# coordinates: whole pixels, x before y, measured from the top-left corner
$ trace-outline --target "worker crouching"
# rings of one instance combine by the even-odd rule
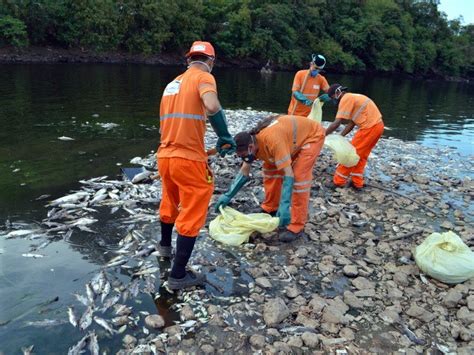
[[[325,132],[320,124],[305,117],[299,116],[282,115],[268,117],[259,122],[255,128],[248,132],[240,132],[235,137],[237,148],[237,155],[242,158],[243,163],[239,173],[226,193],[220,197],[215,207],[216,213],[220,206],[226,206],[248,180],[252,162],[257,159],[263,160],[263,179],[265,194],[265,198],[261,206],[264,211],[280,218],[280,227],[285,229],[279,233],[280,240],[286,242],[295,240],[302,232],[307,219],[310,193],[313,176],[313,169],[324,142]]]
[[[329,135],[339,127],[342,122],[347,125],[340,134],[345,137],[355,126],[359,127],[352,140],[352,144],[360,158],[358,164],[352,167],[347,167],[340,164],[337,167],[333,179],[334,185],[338,187],[344,187],[350,177],[354,188],[359,190],[363,188],[364,184],[364,170],[370,153],[382,135],[384,130],[384,124],[382,120],[382,115],[375,103],[368,97],[364,95],[347,92],[347,88],[339,84],[332,84],[328,91],[328,95],[338,107],[335,121],[326,129],[326,135]]]

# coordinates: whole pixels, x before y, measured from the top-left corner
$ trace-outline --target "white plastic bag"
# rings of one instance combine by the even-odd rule
[[[353,145],[344,137],[340,135],[335,134],[331,134],[326,136],[324,144],[327,147],[333,152],[334,158],[338,163],[347,167],[352,167],[356,165],[359,161],[359,157]]]
[[[474,254],[466,244],[462,240],[460,237],[451,231],[444,233],[434,233],[427,237],[422,244],[416,247],[414,257],[418,266],[423,272],[436,279],[445,283],[454,284],[463,282],[474,277]]]
[[[313,103],[312,106],[310,114],[307,117],[319,123],[321,123],[322,119],[322,107],[324,104],[324,102],[320,101],[318,97]]]
[[[248,241],[249,237],[253,232],[257,231],[261,233],[267,233],[276,229],[279,224],[279,218],[270,215],[266,213],[243,214],[229,207],[222,208],[220,208],[221,214],[211,221],[209,227],[209,235],[215,240],[227,245],[238,246]]]

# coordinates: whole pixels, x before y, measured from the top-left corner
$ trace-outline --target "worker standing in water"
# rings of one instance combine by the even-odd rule
[[[186,266],[192,253],[198,235],[205,222],[209,203],[214,189],[213,175],[208,165],[204,142],[207,118],[218,137],[216,148],[221,156],[235,152],[236,145],[228,130],[225,114],[218,99],[215,79],[211,74],[215,61],[215,50],[209,42],[195,41],[186,55],[189,68],[167,85],[163,93],[160,106],[160,125],[161,141],[157,154],[159,172],[162,180],[162,198],[159,209],[161,228],[161,240],[156,249],[162,257],[172,257],[171,241],[172,231],[175,225],[178,234],[173,264],[168,280],[168,288],[173,289],[181,289],[202,284],[205,279],[204,275],[186,270]]]
[[[293,83],[291,100],[288,109],[288,115],[295,115],[307,117],[311,111],[311,107],[314,101],[319,95],[320,91],[327,92],[329,85],[325,77],[319,72],[326,66],[326,60],[324,56],[315,54],[312,54],[312,56],[309,69],[305,70],[301,70],[296,73]],[[328,95],[323,95],[319,98],[324,102],[330,101]]]
[[[360,158],[358,164],[352,167],[347,167],[340,164],[337,167],[333,179],[334,185],[338,187],[344,187],[350,177],[352,187],[358,190],[362,189],[364,185],[363,173],[370,153],[382,135],[384,130],[384,125],[381,112],[373,101],[365,95],[346,92],[348,88],[336,83],[329,88],[328,94],[334,104],[338,105],[335,121],[326,129],[326,136],[335,131],[342,123],[347,124],[340,135],[345,136],[356,126],[359,128],[352,140],[352,144]]]
[[[219,198],[215,206],[216,213],[221,205],[225,207],[248,180],[252,162],[257,159],[263,160],[263,179],[265,194],[265,198],[261,206],[264,211],[279,217],[282,230],[279,234],[279,239],[284,242],[290,242],[301,236],[308,216],[308,207],[313,176],[313,169],[324,142],[325,134],[324,128],[317,122],[301,116],[281,115],[283,116],[271,116],[262,120],[255,128],[247,132],[240,132],[234,137],[237,144],[237,155],[242,158],[243,163],[239,173],[232,183],[228,191]]]

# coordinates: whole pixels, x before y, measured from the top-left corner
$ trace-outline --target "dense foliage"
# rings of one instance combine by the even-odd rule
[[[67,48],[78,47],[102,51],[111,50],[143,53],[184,52],[193,40],[205,39],[214,43],[220,57],[239,59],[254,59],[264,64],[269,58],[274,64],[282,66],[298,66],[307,61],[311,52],[323,53],[327,58],[330,66],[345,70],[361,71],[367,69],[385,71],[472,76],[474,72],[474,25],[462,26],[459,20],[449,21],[438,10],[436,0],[278,0],[183,0],[177,1],[159,0],[0,0],[0,46],[54,45]]]

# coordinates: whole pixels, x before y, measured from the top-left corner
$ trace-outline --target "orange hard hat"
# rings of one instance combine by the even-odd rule
[[[189,57],[193,55],[205,55],[209,57],[215,58],[215,52],[213,47],[210,42],[200,41],[194,41],[190,49],[186,55],[186,57]]]

